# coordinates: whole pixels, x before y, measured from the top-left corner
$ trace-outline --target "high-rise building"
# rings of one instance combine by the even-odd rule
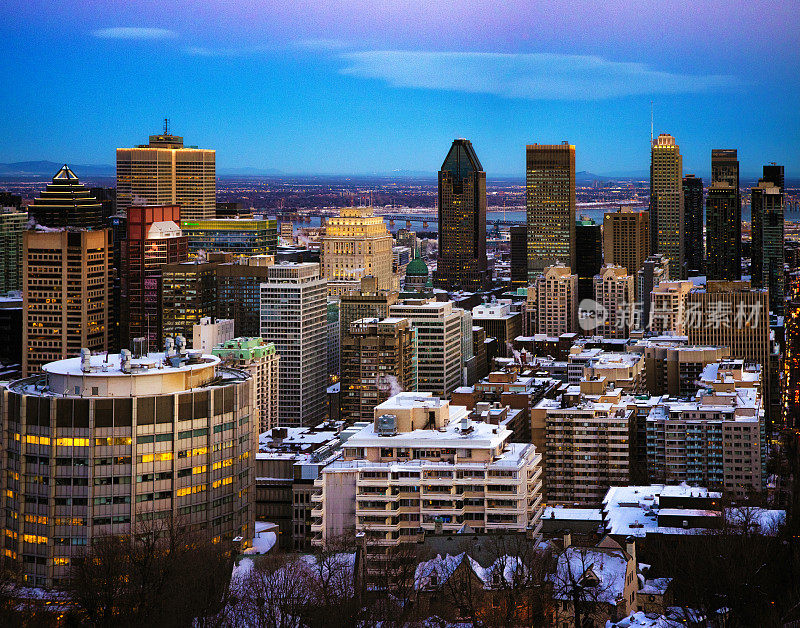
[[[793,299],[786,302],[785,309],[785,350],[783,358],[783,371],[781,380],[782,388],[782,415],[784,426],[790,429],[797,429],[800,425],[800,300]]]
[[[277,425],[292,427],[317,424],[324,418],[327,386],[327,289],[326,280],[320,276],[318,263],[280,263],[268,267],[268,277],[261,285],[261,336],[266,342],[273,343],[280,357],[279,380],[280,394]]]
[[[761,178],[757,187],[752,188],[751,195],[752,244],[751,249],[751,275],[753,286],[769,288],[769,305],[771,313],[783,314],[783,301],[785,293],[784,248],[784,193],[776,183]]]
[[[556,145],[543,145],[535,144],[526,146],[526,197],[528,244],[528,269],[530,277],[559,262],[570,268],[576,268],[575,216],[576,206],[575,173],[575,146],[563,142]]]
[[[51,182],[29,208],[30,215],[39,225],[50,228],[68,228],[99,229],[105,226],[102,214],[101,205],[66,164],[55,174]]]
[[[378,319],[366,318],[352,322],[347,334],[343,336],[341,351],[341,416],[348,421],[368,421],[374,417],[374,408],[392,396],[402,391],[417,391],[417,353],[416,330],[410,326],[407,319],[395,318]]]
[[[180,220],[180,207],[176,205],[156,206],[145,206],[137,205],[127,208],[127,237],[121,241],[120,306],[121,315],[119,335],[121,346],[131,346],[134,338],[147,337],[149,347],[155,349],[162,346],[162,328],[163,324],[161,303],[162,273],[164,266],[187,260],[187,238],[182,233],[178,225]]]
[[[642,310],[641,324],[646,328],[650,319],[650,310],[651,294],[654,288],[662,282],[670,280],[669,265],[669,258],[661,254],[654,254],[646,258],[636,276],[636,284],[635,289],[636,295],[636,302],[641,304]]]
[[[438,174],[438,258],[437,269],[434,273],[434,285],[446,289],[459,289],[478,291],[488,287],[489,279],[486,251],[486,174],[469,140],[455,139]]]
[[[498,355],[504,357],[513,357],[513,343],[516,337],[522,334],[523,323],[523,317],[520,312],[512,311],[511,302],[493,302],[476,306],[472,311],[470,329],[473,325],[483,327],[486,331],[486,336],[497,339]]]
[[[707,261],[706,272],[708,279],[734,281],[741,279],[741,207],[738,190],[733,189],[727,181],[714,181],[709,189],[706,201],[706,215]]]
[[[339,302],[334,298],[328,298],[326,313],[326,334],[327,356],[327,373],[329,377],[335,378],[339,377],[341,368],[341,359],[342,333],[340,327],[340,311]]]
[[[12,290],[20,290],[22,286],[23,246],[23,236],[28,220],[28,213],[12,207],[0,207],[0,295]]]
[[[675,278],[685,278],[684,253],[684,203],[682,181],[682,158],[674,137],[668,134],[661,134],[652,141],[651,152],[650,228],[651,244],[651,251],[664,254],[670,259],[670,274]]]
[[[118,148],[116,152],[117,160],[117,207],[124,208],[137,204],[158,205],[180,205],[182,219],[210,220],[216,218],[215,151],[184,146],[182,137],[169,134],[166,127],[164,134],[150,136],[148,144],[130,148]]]
[[[260,255],[249,257],[242,257],[230,262],[220,263],[216,269],[216,317],[234,319],[234,329],[236,337],[258,337],[261,329],[261,283],[268,278],[268,267],[274,263],[274,256]]]
[[[417,379],[417,390],[429,392],[445,397],[450,395],[454,389],[462,385],[463,380],[462,375],[462,310],[456,309],[450,301],[443,302],[419,299],[408,299],[389,306],[389,315],[394,318],[406,318],[416,331],[418,344]]]
[[[524,225],[510,226],[510,264],[511,288],[514,289],[528,286],[527,242],[527,226]]]
[[[23,377],[40,372],[44,364],[79,354],[82,347],[94,351],[106,351],[109,345],[109,314],[111,290],[109,230],[104,229],[92,231],[71,229],[43,231],[26,231],[23,238]]]
[[[771,163],[763,166],[763,179],[774,184],[776,187],[777,185],[783,193],[785,185],[784,166],[771,162]]]
[[[365,318],[376,318],[383,319],[389,317],[389,307],[398,301],[398,293],[390,290],[382,290],[378,288],[377,277],[365,277],[361,280],[359,290],[350,292],[342,295],[339,300],[339,319],[340,339],[348,333],[350,324],[354,321]]]
[[[545,269],[544,273],[536,277],[534,284],[528,289],[526,310],[529,318],[529,335],[538,334],[545,334],[549,336],[558,336],[563,333],[577,332],[578,324],[577,275],[571,273],[570,268],[560,265],[555,265]]]
[[[193,325],[191,347],[196,351],[200,351],[204,353],[211,353],[214,348],[222,343],[232,340],[235,336],[234,329],[234,321],[231,319],[214,319],[211,317],[202,317],[199,322]]]
[[[202,250],[208,253],[215,252],[230,253],[237,257],[261,255],[277,255],[277,221],[273,219],[255,219],[227,218],[210,220],[190,219],[181,220],[181,229],[188,239],[190,255],[194,256]]]
[[[5,531],[5,560],[16,566],[29,586],[62,588],[68,584],[73,561],[78,559],[93,541],[107,535],[124,535],[136,532],[139,522],[155,519],[170,521],[179,516],[217,540],[254,537],[253,453],[257,444],[251,404],[251,378],[243,371],[222,367],[214,356],[151,354],[135,360],[128,352],[92,357],[87,350],[82,356],[44,364],[41,376],[12,382],[0,390],[2,433],[20,436],[5,440],[0,452],[1,467],[8,470],[0,479],[4,507],[0,510],[0,525]],[[80,234],[85,238],[103,237],[103,231]]]
[[[684,248],[687,273],[694,275],[701,274],[704,267],[704,246],[703,227],[704,223],[703,186],[703,179],[687,173],[683,178],[684,210]]]
[[[117,213],[116,194],[116,189],[113,187],[93,187],[89,189],[90,193],[101,205],[101,218],[103,226],[108,226],[108,219],[113,215]]]
[[[606,264],[594,278],[594,299],[603,310],[605,315],[597,321],[597,325],[594,329],[595,334],[608,338],[628,338],[629,332],[634,325],[633,317],[634,313],[634,276],[627,271],[625,267]]]
[[[634,276],[641,268],[650,253],[650,223],[649,212],[632,209],[622,209],[616,212],[609,212],[604,215],[603,230],[603,259],[605,264],[613,264],[626,268],[629,274]]]
[[[325,546],[349,531],[365,532],[367,539],[368,565],[386,557],[387,548],[418,541],[438,528],[453,534],[467,526],[479,533],[502,532],[527,533],[534,544],[541,540],[541,457],[533,444],[510,442],[512,433],[507,426],[470,420],[468,409],[425,393],[403,392],[392,397],[375,408],[373,422],[349,438],[345,444],[342,457],[325,467],[315,482],[317,494],[311,499],[318,504],[312,512],[313,545]],[[400,495],[400,515],[388,510]]]
[[[23,300],[22,293],[18,291],[0,295],[0,338],[5,339],[0,345],[0,380],[6,381],[10,379],[16,379],[22,376],[22,363],[23,347],[22,343],[23,331]]]
[[[274,345],[256,337],[250,338],[240,337],[222,342],[210,352],[221,359],[223,365],[234,367],[248,372],[252,376],[255,399],[253,426],[257,426],[259,434],[265,432],[277,424],[279,392],[279,356]]]
[[[196,261],[167,264],[162,269],[161,291],[162,331],[165,337],[183,336],[190,346],[193,341],[194,336],[193,329],[203,318],[213,317],[216,309],[216,272],[217,262]]]
[[[362,277],[373,276],[378,280],[378,289],[385,290],[394,288],[392,268],[392,250],[393,240],[382,217],[375,216],[372,207],[349,207],[341,209],[339,217],[332,217],[327,220],[322,238],[322,273],[328,283],[329,295],[339,295],[358,290]]]
[[[737,197],[739,196],[740,179],[739,174],[739,164],[736,149],[712,149],[712,184],[719,182],[725,182],[736,191]]]
[[[597,224],[592,220],[587,218],[582,218],[576,222],[575,230],[576,244],[576,264],[575,271],[578,276],[578,302],[593,298],[594,294],[593,289],[594,276],[598,273],[603,265],[603,238],[601,225]]]
[[[677,281],[661,281],[651,292],[649,318],[643,324],[653,333],[668,335],[683,336],[687,334],[688,328],[694,325],[696,321],[690,319],[687,313],[687,305],[689,293],[693,290],[694,284],[689,280]]]

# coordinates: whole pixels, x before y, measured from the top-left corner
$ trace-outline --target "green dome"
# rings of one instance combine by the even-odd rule
[[[427,277],[429,274],[429,270],[426,263],[419,257],[417,257],[408,263],[406,270],[406,276],[412,276]]]

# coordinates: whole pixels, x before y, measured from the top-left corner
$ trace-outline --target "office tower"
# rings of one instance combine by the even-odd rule
[[[532,444],[510,442],[512,432],[505,427],[470,419],[466,408],[424,393],[402,392],[374,408],[374,422],[348,438],[341,458],[323,469],[315,484],[317,492],[313,499],[318,505],[312,512],[313,545],[325,546],[349,531],[364,532],[367,536],[367,564],[379,564],[388,547],[417,542],[438,528],[454,534],[466,526],[479,533],[504,532],[527,533],[533,544],[541,541],[541,455]],[[431,447],[431,443],[441,441],[457,445],[455,457],[447,448]],[[385,510],[397,500],[397,494],[401,498],[399,515]],[[453,508],[464,514],[454,517]]]
[[[498,345],[498,355],[504,357],[513,357],[512,345],[516,337],[522,335],[522,313],[512,311],[510,302],[493,302],[477,306],[472,311],[471,317],[473,325],[483,327],[488,337],[496,338]]]
[[[634,302],[634,276],[627,271],[625,267],[606,264],[594,278],[594,290],[595,300],[604,311],[604,317],[596,319],[597,325],[594,329],[595,334],[608,338],[628,338],[629,332],[633,326]]]
[[[488,287],[490,276],[488,270],[486,251],[486,175],[471,143],[465,139],[455,139],[438,174],[438,249],[437,268],[433,276],[434,285],[440,288],[479,291]]]
[[[406,268],[405,276],[404,289],[407,291],[424,292],[429,285],[430,275],[428,267],[424,260],[420,257],[418,252],[415,250],[415,257],[411,261]]]
[[[253,426],[258,429],[259,434],[267,431],[277,424],[279,392],[279,356],[274,345],[258,337],[239,337],[222,342],[212,349],[211,354],[221,359],[223,365],[246,371],[252,377],[255,399]]]
[[[123,259],[122,248],[128,234],[127,212],[122,211],[114,214],[107,219],[107,223],[110,230],[111,245],[111,255],[112,291],[110,307],[111,309],[110,318],[112,326],[110,330],[110,351],[119,353],[128,343],[123,343],[121,338],[123,305],[121,293],[122,289]]]
[[[683,179],[684,209],[684,247],[687,272],[693,275],[701,274],[704,268],[704,246],[703,227],[704,223],[703,202],[703,179],[688,173]]]
[[[556,145],[543,145],[535,144],[526,146],[526,197],[529,277],[560,262],[570,268],[576,268],[575,216],[576,204],[575,179],[575,147],[566,142]]]
[[[215,347],[234,338],[234,321],[231,319],[212,319],[212,317],[202,317],[199,322],[193,325],[192,332],[192,340],[191,347],[196,351],[201,351],[204,353],[211,353]]]
[[[6,440],[0,453],[3,468],[16,472],[3,474],[0,483],[5,507],[0,512],[0,527],[6,530],[6,559],[17,568],[29,586],[64,588],[68,583],[73,562],[79,559],[93,541],[106,536],[131,534],[140,528],[140,522],[156,519],[166,522],[179,517],[218,540],[250,539],[254,535],[253,454],[257,443],[251,405],[251,379],[246,372],[222,367],[216,357],[154,354],[135,360],[128,352],[93,357],[88,354],[43,365],[44,375],[14,382],[0,389],[2,432],[19,434],[19,438]],[[102,230],[83,237],[102,237]]]
[[[379,290],[393,289],[392,258],[392,250],[393,240],[382,217],[375,216],[372,207],[350,207],[341,209],[339,217],[332,217],[327,220],[322,238],[322,272],[328,283],[329,295],[341,295],[358,289],[362,278],[368,276],[377,277]]]
[[[0,345],[0,382],[18,378],[22,376],[22,363],[23,347],[22,343],[23,331],[23,297],[21,292],[12,292],[5,295],[0,294],[0,338],[5,339]]]
[[[70,227],[88,229],[99,229],[105,226],[101,211],[101,205],[91,194],[66,164],[55,174],[51,182],[29,208],[29,213],[36,223],[45,227],[54,228],[63,228]]]
[[[783,192],[785,185],[784,166],[772,163],[763,166],[763,180],[772,183],[776,186]]]
[[[783,314],[783,302],[785,291],[784,252],[784,193],[776,183],[761,178],[757,187],[751,189],[751,218],[752,222],[751,271],[752,282],[754,287],[764,287],[769,289],[769,306],[771,312],[779,315]]]
[[[687,317],[687,302],[694,285],[691,281],[685,280],[683,281],[662,281],[652,289],[650,296],[649,318],[643,322],[643,326],[654,333],[666,335],[683,336],[687,334],[688,328],[697,323]]]
[[[382,290],[378,288],[377,277],[363,277],[360,283],[360,290],[341,295],[339,302],[339,317],[340,339],[347,333],[352,322],[363,318],[376,318],[383,319],[389,317],[389,307],[398,301],[398,293],[390,290]]]
[[[630,209],[620,209],[619,211],[606,213],[604,217],[603,230],[603,260],[605,264],[611,264],[621,266],[627,269],[629,275],[634,275],[641,269],[651,250],[650,245],[650,221],[649,212]]]
[[[511,287],[513,289],[528,286],[527,241],[527,226],[523,225],[510,227],[510,253]]]
[[[769,369],[770,341],[768,298],[766,289],[752,289],[749,281],[726,282],[722,281],[708,281],[705,289],[697,288],[691,291],[688,297],[688,304],[694,313],[695,323],[687,327],[687,333],[690,344],[699,345],[729,347],[731,358],[743,359],[748,362],[761,364],[765,395],[765,400],[770,386]]]
[[[737,387],[729,374],[722,390],[702,387],[691,401],[663,399],[647,416],[647,452],[648,472],[651,481],[667,484],[685,484],[723,489],[735,498],[743,499],[749,497],[752,492],[759,493],[766,489],[766,442],[764,436],[764,407],[756,389]]]
[[[576,222],[575,230],[576,244],[576,264],[575,271],[578,276],[578,301],[580,302],[584,299],[590,299],[594,297],[593,286],[594,277],[600,270],[603,265],[603,242],[602,227],[590,219],[582,218]]]
[[[628,351],[643,352],[645,363],[647,393],[654,396],[664,395],[685,397],[693,395],[697,391],[699,378],[707,365],[721,361],[729,355],[728,347],[712,347],[688,345],[684,338],[673,338],[666,340],[641,340]]]
[[[462,383],[467,386],[472,386],[477,379],[477,359],[475,353],[473,338],[473,320],[472,313],[468,310],[464,309],[460,309],[461,319],[461,345],[462,367]]]
[[[252,219],[254,214],[253,213],[253,207],[247,207],[241,202],[232,201],[228,202],[223,202],[217,201],[215,205],[216,207],[215,217],[218,219],[239,218],[244,219]]]
[[[91,196],[95,198],[101,205],[101,217],[103,226],[109,226],[108,221],[110,217],[117,213],[116,196],[116,189],[112,187],[111,188],[101,187],[93,187],[89,189]]]
[[[319,263],[282,263],[268,267],[268,278],[261,284],[261,336],[265,341],[273,343],[280,357],[278,425],[291,427],[316,424],[324,418],[327,386],[327,313],[327,282],[319,275]]]
[[[78,355],[82,347],[96,352],[108,350],[109,339],[109,304],[111,288],[109,264],[109,231],[105,229],[93,231],[70,229],[42,231],[26,231],[23,238],[23,348],[23,377],[40,372],[43,365],[55,360]]]
[[[548,407],[546,414],[545,491],[548,504],[570,504],[595,505],[601,502],[609,486],[629,484],[630,431],[633,420],[633,410],[627,408],[617,388],[607,393],[604,380],[580,382],[580,391],[571,402]]]
[[[485,330],[481,327],[477,326],[473,326],[472,331],[473,351],[475,367],[475,380],[477,381],[487,376],[489,372],[489,366],[487,358],[487,354],[486,345],[487,339]]]
[[[166,126],[164,134],[150,136],[148,144],[130,148],[118,148],[116,152],[117,158],[117,206],[121,208],[142,204],[153,205],[180,205],[182,219],[211,220],[216,216],[215,151],[184,146],[182,137],[169,134]]]
[[[160,302],[163,266],[187,260],[188,241],[178,225],[180,218],[180,209],[177,205],[155,206],[143,206],[137,205],[127,208],[127,237],[121,243],[120,309],[121,313],[119,336],[122,347],[132,346],[133,338],[147,337],[149,347],[155,349],[162,346],[162,310]]]
[[[736,191],[738,198],[740,185],[739,174],[739,164],[736,149],[712,149],[712,184],[719,182],[725,182]]]
[[[183,219],[180,223],[183,233],[187,236],[190,256],[196,256],[200,251],[230,253],[237,257],[260,255],[275,255],[277,251],[277,221],[273,219],[249,219],[229,218],[204,220],[196,219]]]
[[[292,222],[288,221],[281,221],[280,224],[280,237],[289,243],[293,243],[293,226]]]
[[[28,213],[12,207],[0,207],[0,295],[12,290],[20,290],[22,286],[23,236],[28,220]]]
[[[706,216],[707,260],[706,273],[708,279],[734,281],[741,279],[741,206],[738,190],[733,189],[727,181],[714,181],[709,189],[706,201]]]
[[[374,407],[401,391],[417,391],[417,353],[416,330],[409,325],[408,319],[394,318],[379,319],[367,318],[351,322],[347,335],[343,336],[341,351],[341,416],[347,421],[368,421],[374,418]]]
[[[339,302],[332,298],[328,298],[326,314],[326,335],[327,357],[327,373],[329,377],[338,378],[340,374],[342,335],[340,324],[340,313]]]
[[[543,274],[536,278],[532,287],[528,289],[527,302],[527,310],[529,318],[529,335],[542,334],[553,336],[577,331],[578,327],[577,275],[571,273],[569,268],[562,265],[557,265],[546,268]]]
[[[274,256],[260,255],[261,256],[242,257],[230,262],[220,263],[216,269],[216,317],[234,319],[234,331],[237,337],[258,337],[261,329],[261,291],[260,284],[268,278],[268,267],[274,263]]]
[[[640,324],[642,328],[646,328],[650,319],[650,296],[653,289],[663,281],[667,281],[670,277],[669,270],[669,258],[661,254],[654,254],[646,258],[636,276],[635,294],[637,303],[641,303],[642,313]]]
[[[674,137],[668,134],[661,134],[652,142],[651,151],[650,229],[651,243],[651,252],[665,254],[670,260],[670,273],[675,278],[685,278],[684,239],[684,205],[682,181],[682,158]]]
[[[213,317],[216,309],[216,272],[217,262],[193,261],[195,262],[180,262],[163,266],[162,271],[161,290],[162,332],[165,337],[183,336],[189,345],[194,341],[193,326],[199,324],[204,317]]]
[[[389,306],[390,317],[407,318],[412,327],[416,330],[418,346],[418,368],[417,389],[445,397],[450,395],[454,389],[462,385],[462,310],[454,308],[451,301],[441,302],[419,299],[408,299]]]
[[[795,298],[786,302],[785,311],[785,349],[783,361],[782,394],[782,415],[784,427],[790,429],[797,429],[800,425],[800,300]]]

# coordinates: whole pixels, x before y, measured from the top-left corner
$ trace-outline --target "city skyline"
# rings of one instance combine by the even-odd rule
[[[585,2],[568,12],[545,10],[543,3],[510,4],[487,13],[479,2],[466,3],[455,13],[448,3],[365,6],[361,1],[337,8],[305,5],[230,3],[174,4],[164,16],[157,1],[146,8],[110,2],[101,12],[70,1],[55,15],[45,3],[10,2],[1,10],[9,55],[3,76],[11,88],[1,98],[8,115],[0,127],[6,141],[0,151],[0,162],[48,159],[70,163],[113,163],[113,149],[141,142],[142,133],[158,133],[166,116],[175,132],[218,151],[220,168],[276,169],[288,173],[349,174],[399,170],[436,172],[442,145],[462,136],[472,140],[489,176],[521,175],[524,143],[557,143],[568,138],[576,147],[576,169],[607,175],[646,172],[652,100],[656,133],[669,132],[680,142],[687,172],[705,175],[711,146],[737,146],[744,177],[755,176],[763,163],[782,162],[791,174],[800,170],[795,146],[799,138],[791,106],[800,96],[793,71],[798,61],[797,17],[789,7],[756,2],[732,12],[722,10],[724,1],[684,7],[672,2],[630,13],[622,4]],[[67,62],[71,69],[67,80],[48,83],[48,100],[39,98],[48,68]],[[57,134],[42,132],[55,117],[65,121]],[[315,151],[323,134],[336,151]],[[766,13],[774,18],[769,29],[754,28]],[[714,38],[707,37],[707,24],[717,25]]]

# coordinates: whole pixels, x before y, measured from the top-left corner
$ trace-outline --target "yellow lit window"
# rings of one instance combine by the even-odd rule
[[[192,475],[202,473],[207,471],[207,466],[205,465],[199,465],[201,466],[196,466],[192,468]]]
[[[164,452],[166,453],[162,453],[156,454],[156,461],[170,461],[174,458],[172,452]]]
[[[54,565],[68,565],[69,563],[69,558],[65,557],[55,557],[54,560]]]
[[[154,458],[154,454],[145,454],[141,456],[141,462],[145,463],[152,462],[153,462]]]
[[[48,540],[47,537],[35,535],[26,534],[23,538],[24,542],[29,543],[42,544],[46,544]]]
[[[192,449],[192,451],[191,455],[193,456],[204,455],[208,453],[208,448],[206,447],[198,447],[200,448],[196,448]]]

